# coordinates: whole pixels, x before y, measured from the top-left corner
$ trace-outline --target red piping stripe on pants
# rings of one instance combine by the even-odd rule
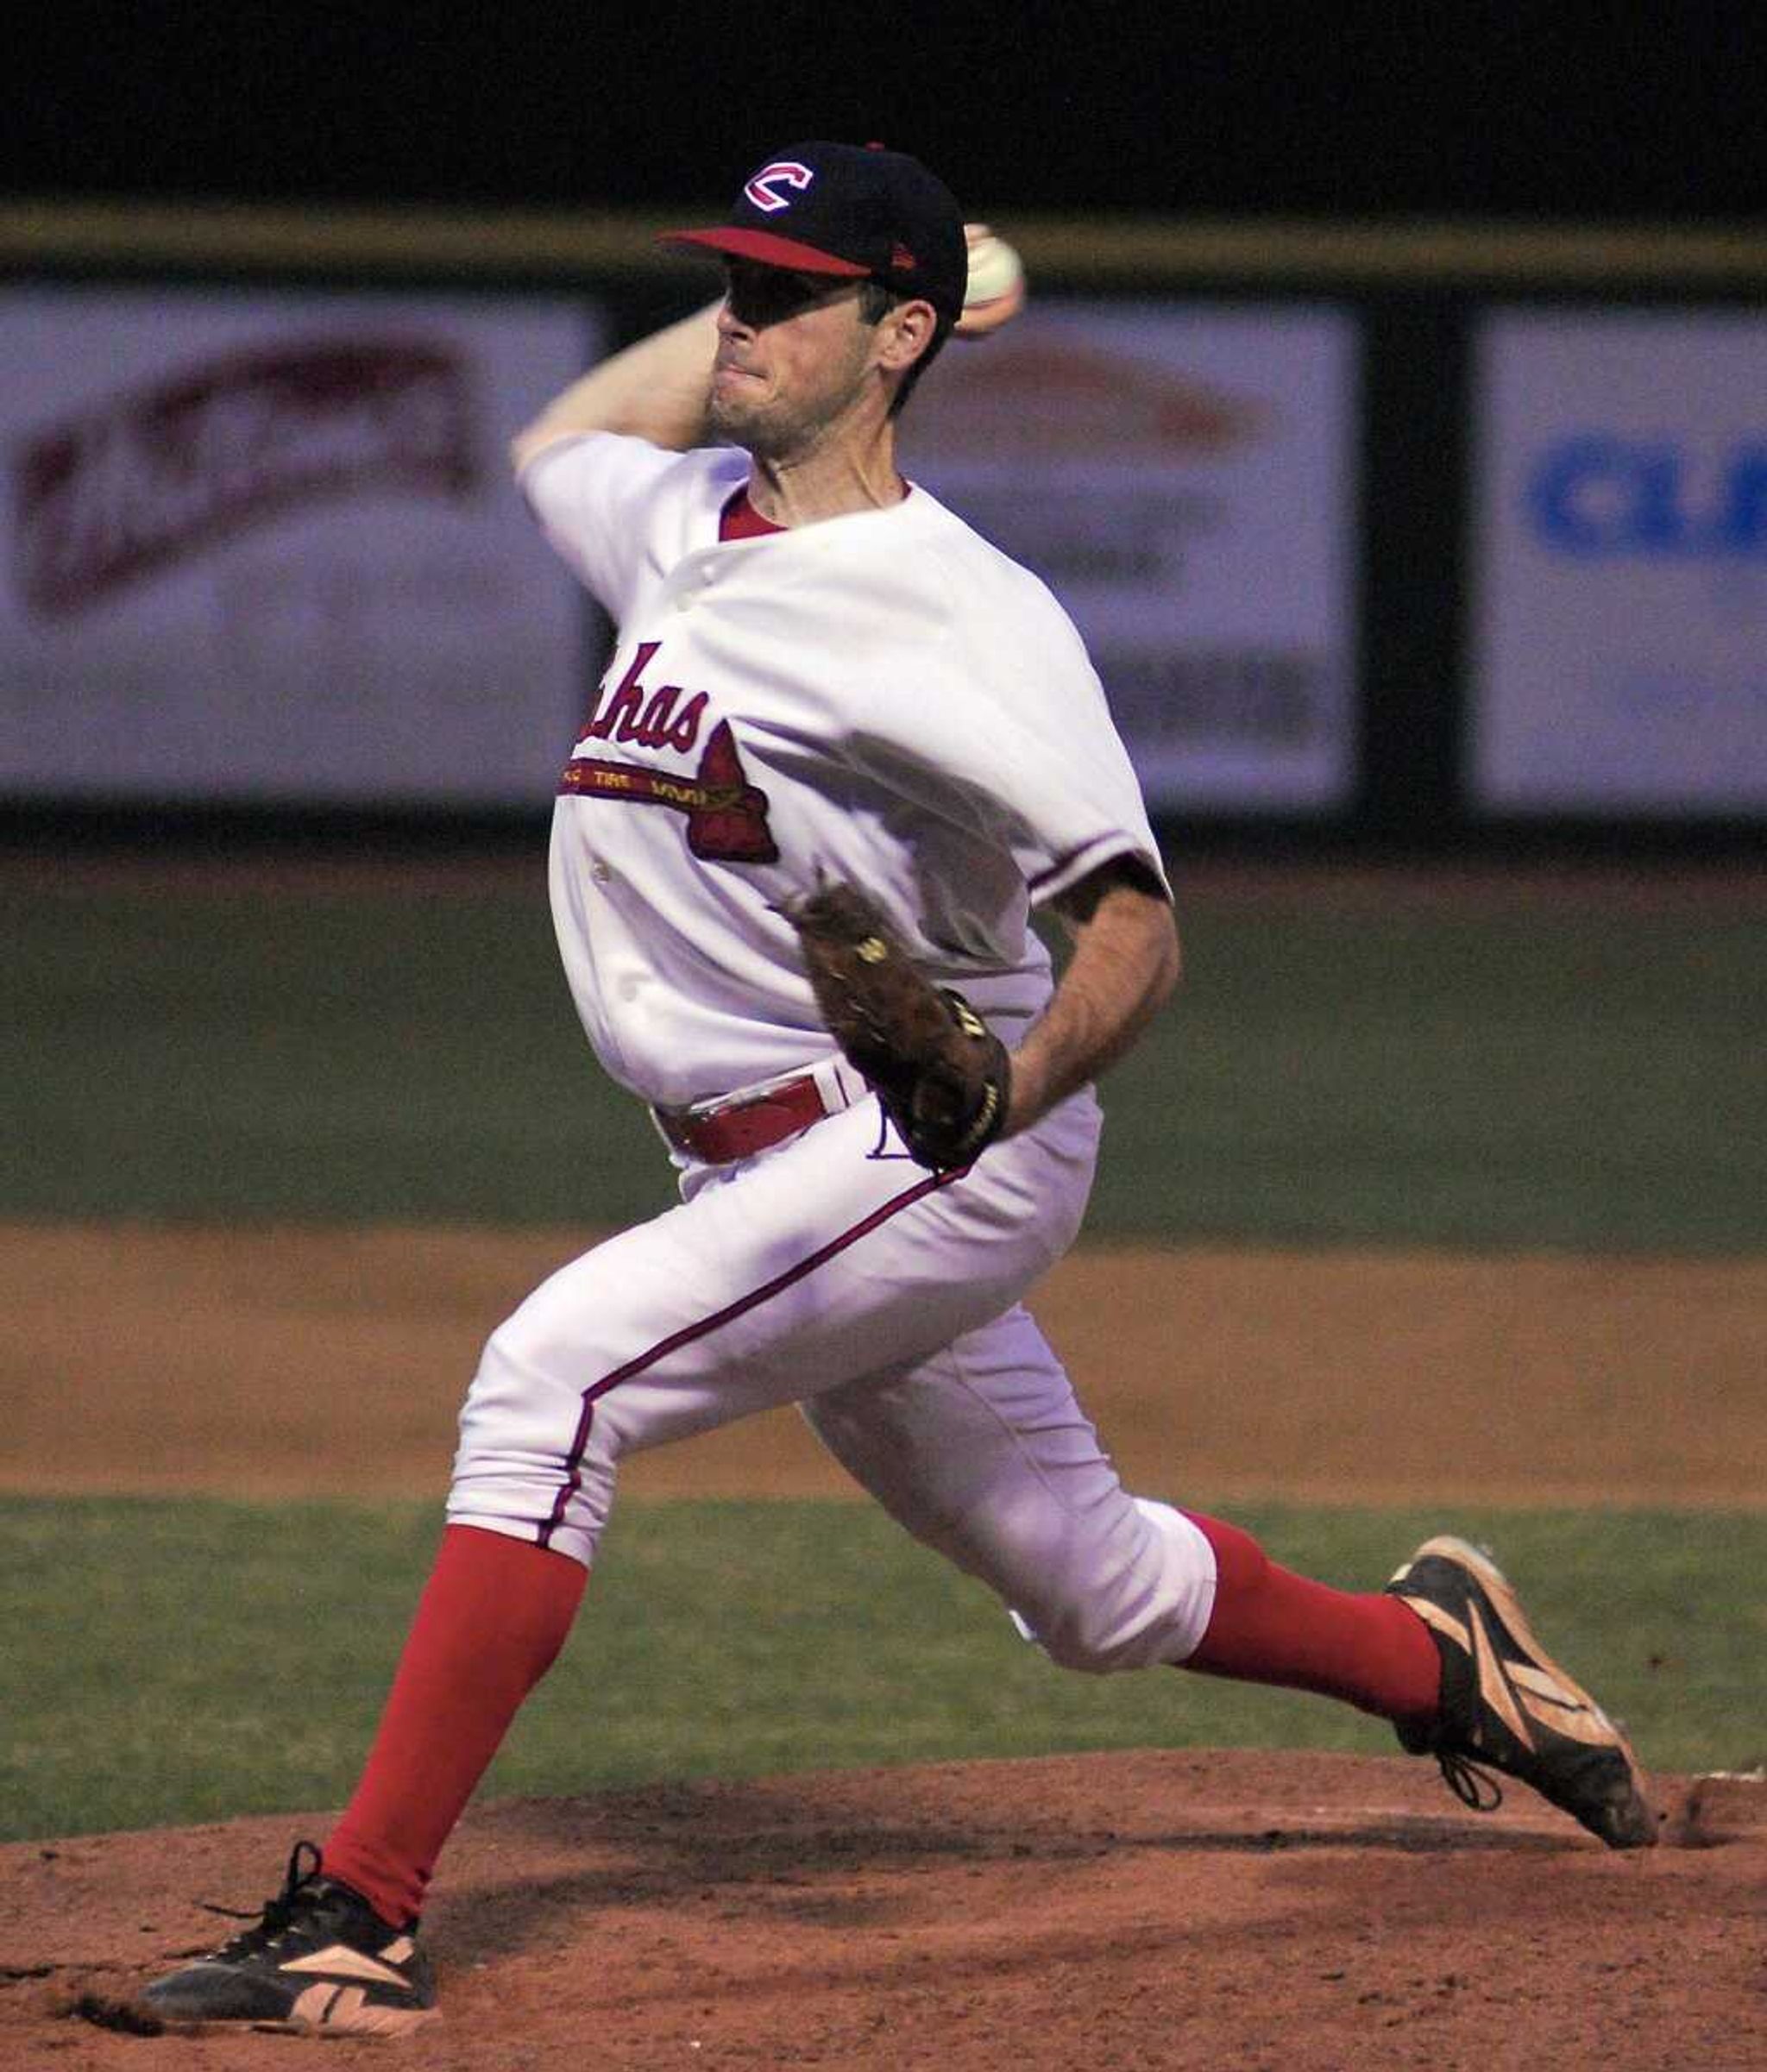
[[[582,1394],[582,1407],[565,1463],[565,1478],[548,1519],[538,1528],[538,1544],[547,1548],[564,1519],[570,1500],[581,1486],[581,1466],[592,1428],[595,1402],[620,1383],[645,1371],[676,1350],[751,1311],[802,1279],[900,1212],[939,1189],[965,1177],[969,1166],[930,1175],[795,1265],[720,1311],[675,1332],[587,1388]]]

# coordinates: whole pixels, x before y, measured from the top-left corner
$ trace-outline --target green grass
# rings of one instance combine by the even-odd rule
[[[1269,1240],[1710,1251],[1758,1250],[1767,1237],[1767,1073],[1760,1066],[1758,1033],[1767,1017],[1767,931],[1758,920],[1530,907],[1477,912],[1223,907],[1201,904],[1191,917],[1189,983],[1144,1046],[1120,1065],[1106,1089],[1111,1122],[1091,1227],[1185,1230]]]
[[[1255,1745],[1392,1752],[1386,1728],[1324,1700],[1156,1672],[1094,1680],[1057,1670],[1015,1636],[993,1600],[865,1507],[834,1503],[632,1503],[615,1519],[579,1626],[560,1664],[524,1713],[485,1786],[487,1795],[561,1795],[645,1780],[1141,1746]],[[334,1805],[348,1796],[438,1529],[431,1506],[254,1507],[212,1502],[13,1498],[0,1505],[0,1834],[16,1839]],[[1668,1769],[1746,1764],[1767,1755],[1767,1515],[1309,1510],[1265,1507],[1235,1511],[1285,1563],[1351,1586],[1376,1586],[1420,1535],[1449,1524],[1493,1545],[1554,1647],[1632,1726],[1647,1763]]]
[[[1178,1000],[1107,1084],[1110,1132],[1091,1234],[1744,1253],[1767,1247],[1767,1082],[1758,1044],[1767,1017],[1767,931],[1737,913],[1620,911],[1593,900],[1456,909],[1183,898],[1190,976]],[[289,895],[232,890],[194,899],[77,888],[3,891],[8,1008],[0,1023],[8,1156],[0,1164],[0,1215],[625,1223],[667,1205],[671,1177],[642,1108],[603,1080],[579,1036],[552,947],[537,857],[531,891]]]
[[[234,890],[192,899],[74,890],[25,895],[12,888],[0,922],[9,956],[9,1013],[0,1020],[0,1077],[19,1119],[0,1177],[0,1213],[30,1215],[324,1221],[422,1220],[545,1222],[629,1221],[667,1205],[672,1177],[643,1108],[604,1082],[582,1040],[554,951],[543,894],[292,895]]]

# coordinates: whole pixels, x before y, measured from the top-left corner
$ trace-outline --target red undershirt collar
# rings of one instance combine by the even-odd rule
[[[765,537],[789,529],[768,520],[755,510],[749,497],[747,487],[744,485],[737,489],[726,502],[720,512],[718,536],[720,543]]]
[[[787,529],[766,519],[753,508],[745,485],[739,487],[725,503],[720,516],[719,539],[722,542],[758,537],[780,532]]]

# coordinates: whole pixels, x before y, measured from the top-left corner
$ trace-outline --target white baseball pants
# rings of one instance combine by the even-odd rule
[[[1201,1532],[1173,1510],[1125,1493],[1060,1366],[1019,1298],[1073,1241],[1091,1185],[1101,1119],[1090,1092],[1070,1100],[1034,1128],[991,1148],[964,1175],[934,1177],[905,1156],[871,1097],[739,1164],[685,1170],[681,1205],[599,1246],[552,1275],[490,1338],[464,1407],[448,1516],[592,1561],[622,1456],[794,1401],[833,1455],[912,1534],[990,1585],[1057,1661],[1097,1672],[1185,1660],[1205,1630],[1215,1592],[1214,1556]]]

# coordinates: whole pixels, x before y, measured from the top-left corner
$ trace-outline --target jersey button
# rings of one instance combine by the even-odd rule
[[[606,885],[611,882],[613,874],[609,867],[603,861],[596,860],[591,867],[590,875],[594,882],[600,885]]]

